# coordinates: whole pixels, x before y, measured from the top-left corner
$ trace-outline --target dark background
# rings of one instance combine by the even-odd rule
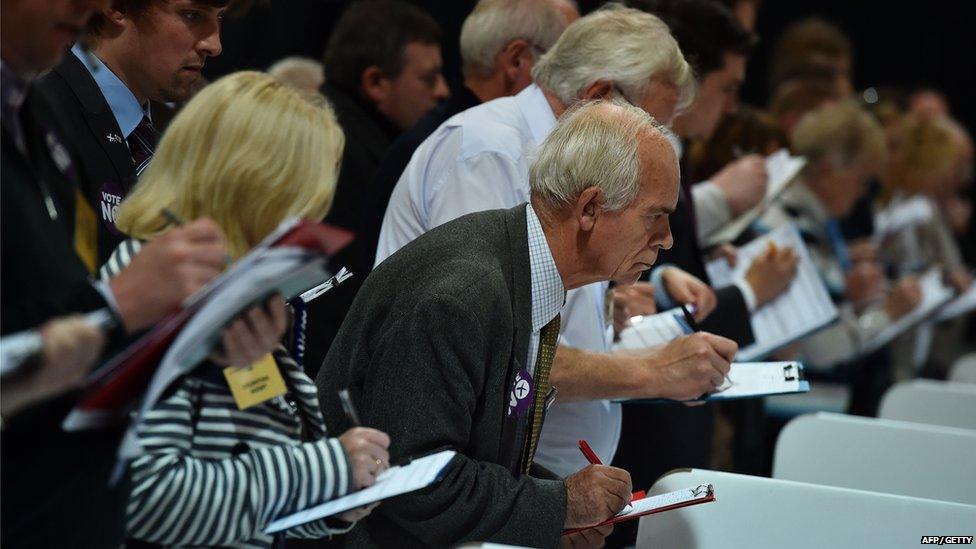
[[[772,47],[779,34],[789,23],[806,16],[818,15],[834,22],[846,32],[854,44],[855,85],[859,91],[870,86],[897,86],[909,91],[920,86],[930,86],[945,92],[954,113],[971,131],[976,127],[976,111],[972,99],[976,81],[976,31],[973,27],[973,2],[938,0],[923,2],[905,2],[870,0],[765,0],[760,7],[756,28],[760,41],[749,65],[747,81],[742,93],[744,102],[761,106],[767,102],[766,71]],[[263,69],[279,58],[290,55],[320,58],[333,24],[350,0],[274,0],[266,5],[258,5],[241,18],[228,17],[223,30],[224,52],[218,57],[208,61],[205,72],[211,79],[240,68]],[[474,4],[475,0],[414,0],[416,4],[428,11],[440,22],[444,35],[445,73],[449,82],[455,83],[459,76],[458,37],[461,23]],[[603,1],[578,0],[584,14],[601,5]]]

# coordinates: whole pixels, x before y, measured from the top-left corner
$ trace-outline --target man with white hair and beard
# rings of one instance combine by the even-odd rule
[[[495,208],[509,208],[529,200],[528,174],[531,154],[556,125],[556,118],[578,101],[614,97],[631,102],[666,125],[681,106],[692,103],[695,78],[668,29],[657,17],[634,9],[613,7],[596,11],[570,25],[550,51],[534,66],[534,83],[514,97],[499,99],[461,113],[446,122],[417,150],[398,183],[385,216],[377,257],[378,263],[424,232],[466,213]],[[611,335],[606,320],[605,307],[608,284],[601,282],[568,292],[551,382],[558,388],[558,400],[549,413],[539,446],[537,462],[564,477],[587,465],[576,444],[581,437],[587,439],[600,459],[609,464],[617,447],[621,422],[620,405],[609,400],[617,397],[690,399],[700,396],[708,383],[708,361],[691,348],[712,348],[712,336],[703,333],[682,338],[666,346],[637,353],[610,352]],[[714,307],[714,293],[706,285],[676,268],[663,278],[665,288],[677,301],[699,304],[699,320]]]
[[[474,213],[429,231],[391,256],[369,275],[315,380],[326,416],[343,418],[338,390],[348,388],[364,423],[391,433],[390,457],[394,460],[449,448],[458,452],[441,481],[433,487],[388,501],[339,542],[354,547],[446,547],[475,540],[539,547],[601,545],[610,528],[594,528],[562,538],[563,529],[593,526],[614,515],[629,502],[632,488],[627,471],[594,464],[561,480],[534,466],[538,438],[556,387],[550,377],[566,290],[608,280],[631,284],[655,261],[659,250],[673,244],[667,219],[678,199],[677,158],[660,125],[628,103],[586,102],[565,115],[541,145],[529,172],[530,203],[506,209]],[[721,383],[736,349],[735,343],[706,333],[694,341],[695,352],[708,359],[689,392],[712,390]]]

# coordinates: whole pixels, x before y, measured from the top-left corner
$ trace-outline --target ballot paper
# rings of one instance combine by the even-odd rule
[[[779,361],[775,362],[733,362],[724,382],[713,392],[692,400],[702,402],[746,399],[777,395],[810,392],[810,384],[805,378],[803,363],[794,361]],[[626,399],[617,402],[667,403],[672,399]]]
[[[732,268],[725,259],[718,259],[710,262],[705,266],[714,287],[721,288],[743,279],[753,260],[768,249],[770,241],[778,247],[790,247],[797,253],[799,260],[795,277],[787,290],[754,312],[750,319],[755,342],[738,350],[736,361],[754,361],[769,355],[776,350],[824,327],[838,318],[838,313],[799,233],[792,225],[785,225],[740,247],[736,267]]]
[[[765,167],[768,179],[766,196],[753,208],[732,220],[727,224],[706,237],[706,246],[715,246],[733,241],[767,210],[772,203],[789,187],[806,164],[806,158],[791,156],[786,149],[781,149],[765,158]]]
[[[810,392],[809,382],[804,379],[804,369],[802,363],[796,362],[737,362],[732,364],[726,381],[713,392],[701,399],[706,401],[723,400],[731,400],[783,394]]]
[[[921,292],[921,301],[916,308],[884,329],[862,347],[861,354],[868,354],[884,346],[900,335],[933,316],[956,295],[951,287],[943,283],[941,271],[934,267],[918,278]]]
[[[887,236],[897,233],[907,228],[927,222],[935,216],[935,208],[930,199],[920,196],[917,196],[895,203],[875,214],[873,240],[878,243]]]
[[[697,486],[632,501],[629,505],[625,506],[624,510],[602,523],[589,527],[564,530],[563,535],[571,534],[599,526],[614,524],[631,520],[644,516],[713,501],[715,500],[714,489],[711,484],[702,484]]]
[[[275,520],[265,529],[265,533],[271,534],[320,519],[328,517],[426,487],[440,480],[457,452],[447,450],[412,460],[408,465],[392,467],[381,473],[372,486]]]
[[[646,348],[666,343],[683,335],[690,334],[694,331],[687,321],[680,307],[656,314],[632,317],[630,326],[621,331],[619,341],[614,345],[614,349],[628,349],[633,350]]]
[[[966,314],[976,309],[976,283],[972,283],[967,290],[948,303],[937,312],[934,319],[940,322]]]

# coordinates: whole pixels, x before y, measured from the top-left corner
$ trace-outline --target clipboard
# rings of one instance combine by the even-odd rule
[[[805,370],[802,362],[790,361],[779,362],[734,362],[725,382],[715,392],[706,394],[689,402],[704,402],[740,400],[787,394],[805,393],[810,391],[810,383],[805,377]],[[619,399],[614,402],[662,404],[680,402],[674,399]]]
[[[620,512],[616,515],[598,524],[587,527],[563,530],[563,536],[602,526],[611,525],[636,519],[644,516],[714,501],[715,497],[713,484],[702,484],[700,485],[655,496],[646,497],[634,500]]]

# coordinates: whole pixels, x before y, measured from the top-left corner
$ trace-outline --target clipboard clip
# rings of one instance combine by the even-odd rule
[[[714,489],[712,484],[703,484],[691,489],[692,494],[695,498],[708,497],[713,495]]]
[[[805,379],[804,375],[804,371],[797,366],[796,363],[789,363],[783,367],[784,379],[786,381],[796,381]]]

